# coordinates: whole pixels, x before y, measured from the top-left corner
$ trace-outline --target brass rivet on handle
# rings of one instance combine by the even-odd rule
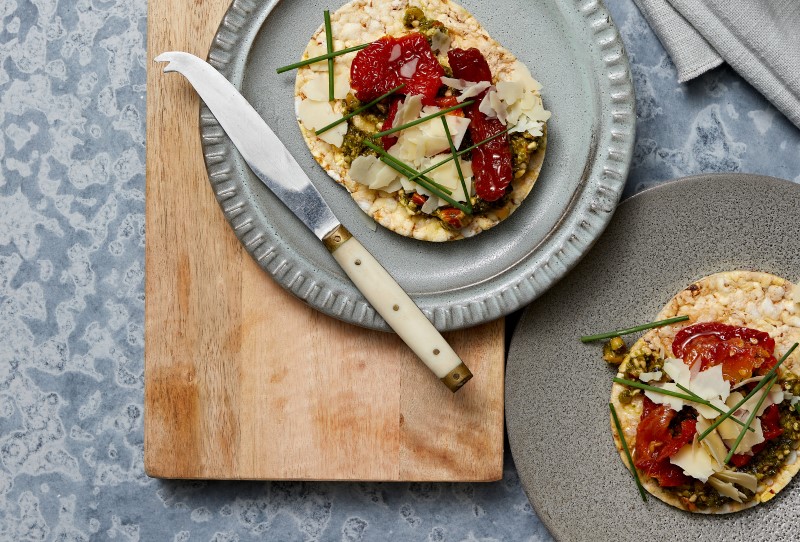
[[[340,225],[324,237],[323,242],[329,252],[332,253],[351,238],[352,238],[352,234],[342,225]]]
[[[454,369],[440,380],[453,392],[458,391],[465,383],[471,379],[473,375],[463,362],[459,366]]]
[[[361,261],[360,259],[356,259],[355,261],[355,265],[360,266],[362,262]]]
[[[440,354],[440,350],[437,348],[438,349],[434,349],[433,352],[434,355],[438,355]]]
[[[394,312],[395,311],[399,311],[399,305],[395,304],[393,307]]]

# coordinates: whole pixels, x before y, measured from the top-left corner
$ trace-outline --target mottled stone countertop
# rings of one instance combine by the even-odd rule
[[[489,541],[550,539],[524,495],[511,458],[507,456],[503,481],[487,484],[365,483],[247,483],[159,481],[143,474],[143,382],[145,83],[146,0],[5,0],[0,3],[0,112],[2,123],[0,185],[0,540],[141,540],[145,541],[324,540],[372,540]],[[800,132],[734,72],[723,66],[687,84],[677,84],[674,67],[631,0],[616,0],[609,5],[629,52],[637,95],[638,124],[634,160],[625,196],[674,177],[713,171],[737,171],[767,174],[800,182]]]

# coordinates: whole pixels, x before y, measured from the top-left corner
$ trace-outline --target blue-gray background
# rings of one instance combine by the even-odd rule
[[[322,540],[538,541],[550,539],[526,500],[510,456],[501,482],[489,484],[242,483],[158,481],[143,474],[143,384],[145,60],[146,0],[0,0],[0,158],[0,541],[73,540],[171,541]],[[674,177],[710,171],[736,171],[768,174],[800,182],[800,132],[729,68],[723,66],[687,84],[677,84],[673,65],[631,0],[615,0],[609,6],[629,52],[637,95],[638,124],[634,160],[625,196]]]

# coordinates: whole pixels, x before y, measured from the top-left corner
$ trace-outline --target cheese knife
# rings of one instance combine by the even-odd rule
[[[348,276],[369,302],[388,324],[436,376],[454,393],[461,388],[473,375],[451,347],[416,305],[384,268],[340,222],[289,151],[256,111],[228,80],[208,63],[189,53],[176,51],[163,53],[154,59],[158,62],[168,62],[163,72],[178,72],[188,80],[208,107],[254,173],[322,242]]]

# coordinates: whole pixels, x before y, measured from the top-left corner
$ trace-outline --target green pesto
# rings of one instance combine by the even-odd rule
[[[651,351],[648,347],[644,347],[636,352],[631,352],[630,356],[625,364],[625,373],[629,379],[637,379],[641,374],[661,370],[663,367],[664,360]]]
[[[624,361],[624,358],[628,351],[627,345],[620,336],[615,336],[603,345],[603,359],[607,362],[614,365],[618,365]]]
[[[362,106],[362,102],[356,98],[352,92],[349,92],[344,99],[343,104],[344,108],[343,112],[343,116],[349,114],[353,112],[357,109]]]
[[[415,7],[408,7],[404,15],[403,21],[406,28],[415,30],[426,36],[430,44],[434,34],[438,32],[448,33],[448,29],[439,21],[435,19],[430,19],[426,17],[422,9]]]
[[[642,392],[640,391],[642,390],[625,388],[618,396],[618,401],[622,404],[629,404],[633,401],[631,400]]]
[[[539,138],[533,136],[527,132],[521,133],[516,132],[510,135],[510,142],[512,154],[512,163],[513,175],[516,177],[523,174],[527,169],[531,154],[539,147]]]
[[[489,212],[495,209],[503,208],[507,203],[510,196],[508,192],[497,200],[489,202],[481,199],[476,196],[471,197],[471,201],[473,209],[473,215]],[[464,155],[464,159],[472,159],[467,157],[467,155]]]
[[[800,396],[800,377],[799,377],[793,373],[787,373],[781,376],[783,377],[782,385],[783,389],[791,393],[796,396]]]
[[[341,150],[348,165],[358,156],[363,155],[376,154],[366,146],[363,143],[369,134],[357,128],[350,122],[348,122],[348,129],[343,139]]]
[[[399,203],[407,209],[414,215],[421,213],[420,208],[417,204],[412,201],[411,196],[414,193],[408,194],[404,189],[398,190],[398,199]]]
[[[699,481],[694,481],[690,484],[676,487],[667,487],[662,489],[674,494],[688,509],[699,508],[707,508],[711,507],[716,508],[724,505],[734,500],[720,494],[712,487]],[[749,493],[746,489],[738,488],[745,493]]]
[[[783,435],[795,443],[800,443],[800,414],[795,409],[791,407],[788,401],[785,401],[780,407],[780,418],[781,426],[783,429]]]

